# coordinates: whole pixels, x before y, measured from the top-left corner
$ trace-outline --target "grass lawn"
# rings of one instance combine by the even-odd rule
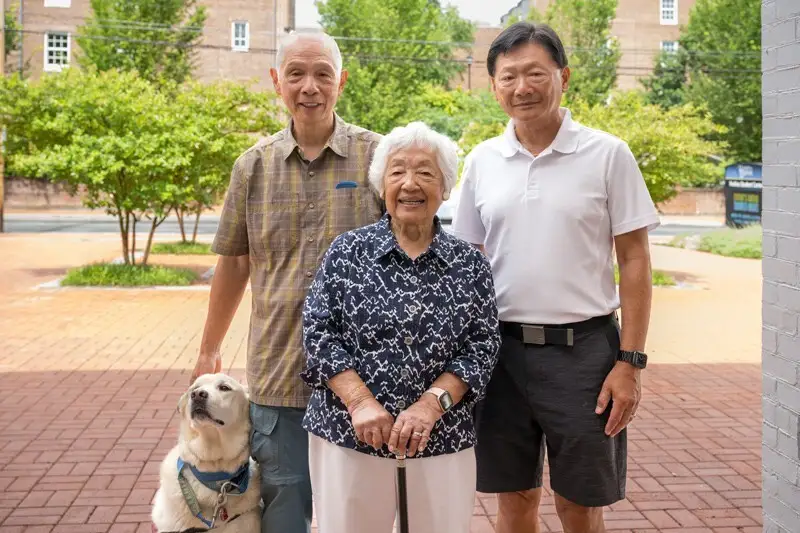
[[[70,270],[61,282],[61,286],[95,286],[118,287],[165,286],[188,286],[199,277],[192,270],[157,266],[149,266],[99,263],[85,266]]]
[[[187,242],[177,241],[179,242],[163,243],[153,243],[151,250],[151,254],[178,255],[210,255],[214,253],[210,250],[210,244],[198,242]]]
[[[658,270],[652,270],[652,286],[672,286],[676,285],[676,281],[673,277],[666,273]],[[615,264],[614,269],[615,280],[618,285],[619,283],[619,272],[618,265]]]
[[[710,232],[698,236],[678,235],[667,245],[682,248],[687,248],[729,257],[760,259],[762,255],[762,225],[751,225],[744,228],[726,228]]]

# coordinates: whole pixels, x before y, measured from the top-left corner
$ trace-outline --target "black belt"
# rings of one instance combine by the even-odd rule
[[[583,321],[565,324],[526,324],[510,322],[500,322],[500,329],[501,333],[508,335],[526,344],[533,344],[538,345],[553,344],[573,346],[574,340],[574,334],[592,330],[609,324],[616,314],[612,313],[602,316],[594,317]]]

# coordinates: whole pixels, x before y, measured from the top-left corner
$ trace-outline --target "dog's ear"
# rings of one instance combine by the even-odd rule
[[[188,403],[189,395],[189,391],[186,391],[180,396],[177,407],[177,411],[183,416]]]

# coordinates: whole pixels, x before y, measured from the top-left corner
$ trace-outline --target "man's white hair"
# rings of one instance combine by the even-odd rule
[[[382,138],[375,150],[368,174],[369,180],[374,189],[382,194],[384,190],[384,176],[390,156],[396,151],[413,146],[429,150],[435,154],[438,166],[443,176],[444,193],[448,195],[455,185],[457,180],[458,164],[458,149],[456,144],[448,137],[435,131],[422,122],[412,122],[406,126],[394,128],[390,133]]]
[[[333,61],[337,77],[341,76],[343,66],[343,62],[341,53],[337,43],[332,37],[322,32],[302,33],[293,32],[282,37],[277,51],[275,68],[280,73],[281,68],[285,59],[287,50],[294,45],[302,41],[318,41],[329,52]]]

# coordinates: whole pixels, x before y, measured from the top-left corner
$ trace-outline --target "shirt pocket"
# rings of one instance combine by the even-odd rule
[[[370,187],[357,187],[353,188],[335,189],[330,195],[330,203],[329,220],[326,231],[327,237],[332,240],[342,233],[374,223],[380,218],[381,212],[377,197]]]
[[[301,230],[300,223],[300,203],[298,194],[284,193],[272,196],[267,202],[255,204],[248,206],[248,236],[252,252],[257,256],[264,257],[270,252],[286,252],[294,250],[299,243]]]

